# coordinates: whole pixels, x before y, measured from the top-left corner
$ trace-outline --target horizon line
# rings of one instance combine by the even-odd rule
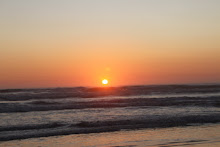
[[[42,87],[44,86],[40,87],[32,87],[16,88],[0,88],[0,90],[18,90],[25,89],[29,90],[40,89],[51,89],[62,88],[60,89],[65,88],[107,88],[120,87],[124,87],[141,86],[161,86],[178,85],[193,85],[191,86],[196,85],[220,85],[220,82],[208,82],[202,83],[203,82],[199,83],[172,83],[156,84],[132,84],[126,85],[110,86],[60,86],[52,87],[54,86],[48,87]]]

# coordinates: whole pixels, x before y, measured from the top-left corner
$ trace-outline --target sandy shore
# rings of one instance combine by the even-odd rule
[[[51,146],[56,147],[62,146],[69,147],[75,146],[73,147],[82,146],[86,147],[95,146],[124,146],[128,147],[137,146],[149,146],[154,147],[158,146],[162,147],[175,146],[184,146],[205,147],[209,146],[210,147],[215,147],[220,146],[220,124],[211,124],[207,125],[198,126],[178,127],[157,129],[147,129],[131,131],[125,130],[115,132],[99,133],[84,134],[74,135],[61,136],[49,137],[35,138],[29,139],[0,142],[0,146],[9,147],[13,146],[26,147],[47,147]]]

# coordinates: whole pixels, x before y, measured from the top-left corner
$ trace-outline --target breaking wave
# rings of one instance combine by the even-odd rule
[[[176,97],[154,98],[123,98],[105,99],[86,101],[77,102],[69,100],[65,101],[50,101],[52,100],[46,101],[38,100],[29,102],[19,103],[0,103],[0,113],[24,112],[37,111],[45,111],[56,110],[75,109],[96,108],[111,108],[124,107],[128,107],[133,106],[131,107],[152,106],[197,106],[216,107],[220,107],[220,100],[219,96],[215,96],[211,97]]]
[[[92,121],[94,122],[87,121],[83,121],[76,124],[63,124],[58,122],[54,122],[50,124],[33,125],[19,126],[13,126],[9,127],[1,128],[0,129],[2,132],[0,135],[0,141],[5,141],[19,139],[33,138],[40,137],[55,136],[59,135],[80,134],[93,133],[108,132],[124,130],[131,130],[145,128],[162,128],[182,126],[188,126],[196,124],[211,123],[219,123],[220,121],[220,115],[218,114],[214,114],[212,115],[203,115],[175,116],[167,116],[156,118],[152,117],[152,118],[141,119],[131,120],[104,121]],[[20,134],[15,132],[20,131]],[[5,132],[8,131],[10,132]]]
[[[193,94],[194,93],[211,93],[220,92],[220,85],[153,85],[151,86],[133,86],[115,87],[111,87],[105,88],[101,87],[93,88],[80,87],[70,88],[61,88],[39,89],[10,89],[0,90],[0,100],[3,101],[17,101],[35,99],[53,99],[74,98],[94,98],[108,96],[127,96],[142,95],[163,94],[168,94],[172,93],[174,94],[189,93]]]

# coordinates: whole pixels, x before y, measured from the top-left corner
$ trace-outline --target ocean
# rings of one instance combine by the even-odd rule
[[[189,133],[188,138],[184,137],[185,143],[201,144],[211,142],[220,142],[220,136],[216,134],[220,131],[220,85],[158,85],[136,86],[106,87],[84,87],[62,88],[23,89],[4,89],[0,90],[0,146],[13,146],[25,141],[26,145],[28,141],[34,141],[35,146],[42,143],[42,139],[48,143],[52,140],[66,141],[63,137],[72,137],[75,146],[145,146],[149,145],[153,146],[165,146],[167,142],[173,142],[173,146],[182,146],[183,138],[179,135],[178,139],[171,134],[180,134],[185,132],[194,132],[199,131],[196,139],[191,138]],[[112,141],[108,144],[107,142],[98,144],[96,143],[90,144],[84,139],[80,144],[76,144],[76,140],[83,140],[83,137],[89,138],[94,137],[106,137],[109,135],[116,139]],[[150,138],[154,138],[154,144],[145,138],[151,134]],[[115,140],[127,135],[127,140],[125,139],[120,142]],[[162,133],[168,133],[166,137],[154,137]],[[215,134],[210,136],[209,132],[213,132],[214,129]],[[139,142],[133,141],[138,138],[139,133]],[[53,142],[55,146],[60,146]],[[172,139],[167,141],[165,138]],[[133,133],[133,137],[129,136]],[[72,146],[70,142],[71,138],[68,142]],[[128,141],[132,142],[129,145]],[[64,146],[68,146],[66,143]]]

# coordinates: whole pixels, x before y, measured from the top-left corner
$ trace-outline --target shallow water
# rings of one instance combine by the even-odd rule
[[[145,129],[128,131],[124,130],[113,132],[100,133],[82,134],[69,135],[52,137],[45,137],[29,139],[9,141],[0,143],[0,146],[9,147],[13,146],[24,147],[30,147],[28,146],[37,147],[51,147],[49,146],[57,147],[61,146],[70,147],[74,146],[75,147],[81,146],[86,147],[96,147],[94,146],[103,147],[134,147],[138,146],[161,147],[184,146],[205,147],[209,146],[210,147],[216,147],[220,146],[220,124],[209,124],[200,126],[176,127],[169,128],[151,129]]]

